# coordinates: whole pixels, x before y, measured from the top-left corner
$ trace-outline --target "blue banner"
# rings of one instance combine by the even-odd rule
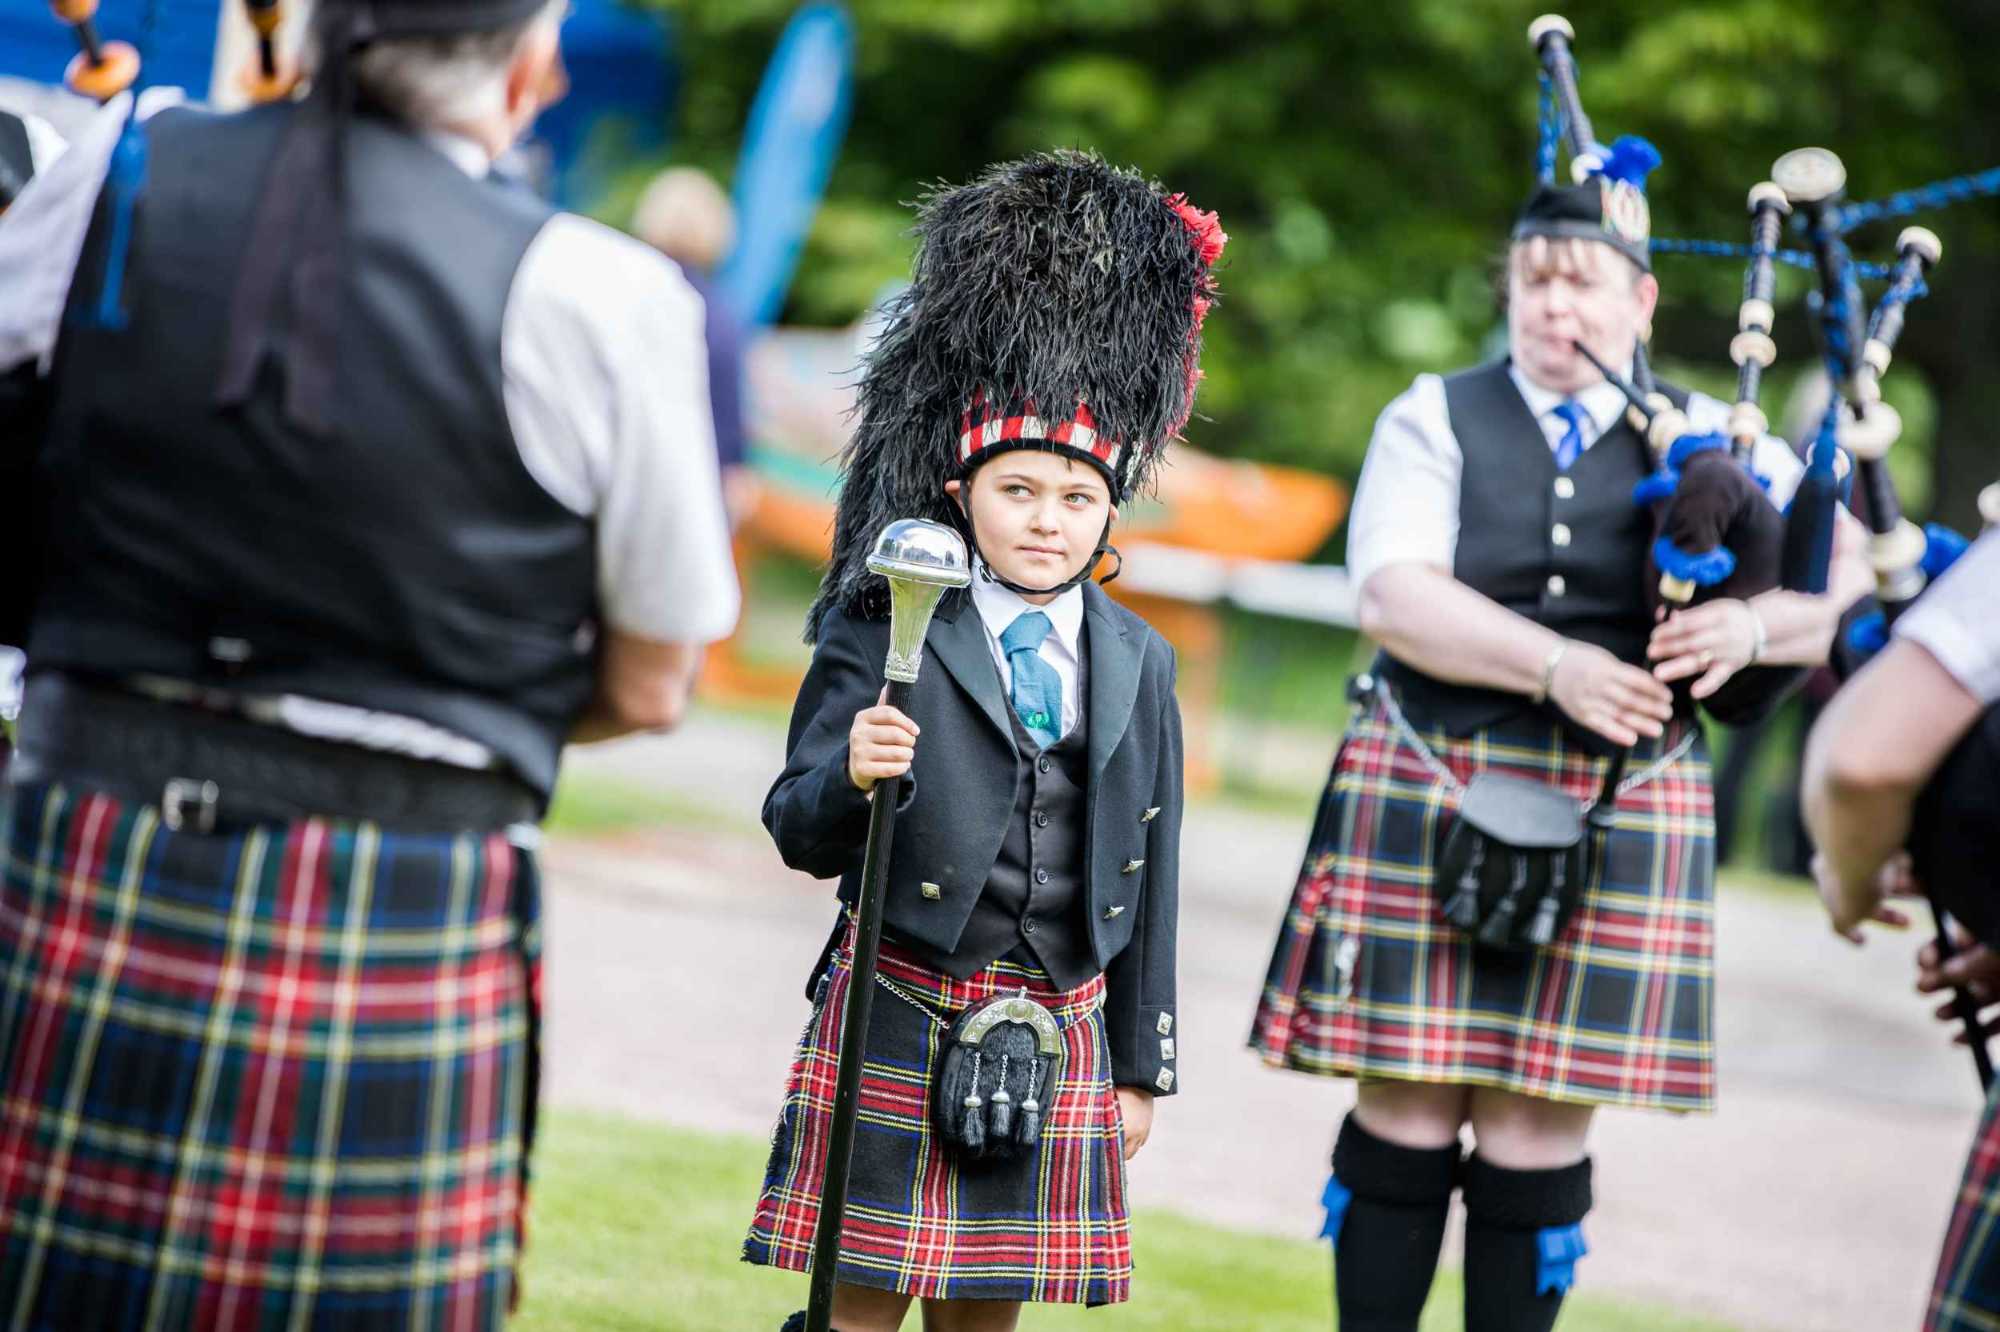
[[[854,54],[854,27],[843,6],[833,3],[810,3],[798,11],[784,29],[753,106],[733,185],[739,239],[717,275],[717,289],[747,328],[768,325],[780,311],[802,247],[835,162],[851,110]]]

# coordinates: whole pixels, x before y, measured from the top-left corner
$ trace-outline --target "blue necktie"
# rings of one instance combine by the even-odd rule
[[[1045,748],[1059,740],[1062,702],[1062,683],[1055,669],[1038,655],[1038,647],[1054,626],[1047,615],[1036,610],[1020,614],[999,636],[1011,673],[1011,702],[1014,712],[1039,747]]]
[[[1586,418],[1586,413],[1579,403],[1570,399],[1566,399],[1551,410],[1566,424],[1565,434],[1554,445],[1554,460],[1559,472],[1567,472],[1584,450],[1582,423]]]

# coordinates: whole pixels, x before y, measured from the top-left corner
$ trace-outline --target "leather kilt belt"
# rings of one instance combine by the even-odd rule
[[[60,782],[97,789],[120,799],[158,806],[167,828],[207,833],[223,827],[320,817],[369,821],[397,831],[449,832],[497,829],[538,819],[539,802],[529,788],[502,772],[468,769],[313,738],[228,714],[158,700],[56,674],[31,676],[23,695],[18,743],[9,775],[14,783]]]

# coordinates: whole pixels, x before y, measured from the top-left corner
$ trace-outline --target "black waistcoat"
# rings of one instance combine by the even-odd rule
[[[947,973],[963,979],[999,958],[1011,956],[1041,967],[1059,988],[1073,988],[1097,974],[1085,914],[1087,866],[1086,797],[1089,771],[1086,709],[1080,709],[1076,725],[1054,745],[1042,751],[1009,708],[1016,749],[1015,802],[994,867],[952,954],[928,958]]]
[[[1559,473],[1547,438],[1502,362],[1444,377],[1450,423],[1463,455],[1453,576],[1498,604],[1566,636],[1605,648],[1628,663],[1641,664],[1652,625],[1645,581],[1656,524],[1651,510],[1633,504],[1633,489],[1652,467],[1646,444],[1623,418]],[[1460,735],[1542,710],[1551,720],[1564,720],[1553,704],[1536,705],[1524,695],[1439,681],[1386,657],[1383,668],[1412,720]],[[1572,726],[1569,732],[1588,747],[1601,752],[1607,743]],[[1677,387],[1659,386],[1677,406],[1685,408],[1688,395]]]
[[[223,411],[214,405],[231,298],[263,176],[295,107],[278,106],[227,117],[176,109],[149,121],[150,159],[125,278],[126,330],[67,327],[58,351],[42,484],[53,543],[28,645],[33,666],[118,678],[146,672],[253,693],[291,693],[418,718],[487,745],[544,794],[552,786],[560,745],[594,686],[594,525],[552,499],[525,468],[506,417],[500,354],[501,323],[515,271],[550,210],[496,182],[472,179],[420,139],[382,120],[358,115],[348,127],[347,238],[339,281],[312,289],[343,300],[331,434],[315,438],[284,415],[282,371],[269,359],[247,405]],[[100,202],[71,303],[94,299],[108,211]],[[268,336],[283,346],[283,319]]]

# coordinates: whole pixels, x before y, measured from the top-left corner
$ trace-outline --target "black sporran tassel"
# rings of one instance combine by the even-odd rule
[[[1010,1056],[1003,1055],[999,1078],[999,1084],[992,1097],[992,1112],[990,1124],[991,1137],[997,1142],[1004,1143],[1011,1139],[1013,1128],[1013,1112],[1012,1099],[1005,1086],[1010,1064]]]
[[[1443,909],[1443,913],[1448,922],[1462,929],[1471,929],[1478,924],[1478,889],[1485,853],[1485,841],[1476,841],[1467,864],[1459,879],[1456,890]]]
[[[1031,1066],[1029,1086],[1021,1107],[1021,1120],[1018,1133],[1019,1146],[1032,1149],[1039,1141],[1041,1132],[1041,1107],[1037,1097],[1042,1075],[1042,1056],[1036,1056]]]
[[[962,1103],[964,1114],[961,1135],[964,1147],[968,1154],[976,1156],[983,1150],[986,1138],[986,1130],[983,1101],[978,1092],[979,1079],[982,1061],[980,1052],[975,1048],[972,1057],[970,1088]]]
[[[1527,879],[1527,863],[1525,854],[1516,851],[1513,860],[1513,875],[1507,891],[1479,932],[1481,942],[1497,947],[1503,947],[1510,943],[1520,895],[1525,890]]]
[[[1540,900],[1527,933],[1528,942],[1538,947],[1549,944],[1554,936],[1560,896],[1565,885],[1566,854],[1558,854],[1553,857],[1549,886]]]

